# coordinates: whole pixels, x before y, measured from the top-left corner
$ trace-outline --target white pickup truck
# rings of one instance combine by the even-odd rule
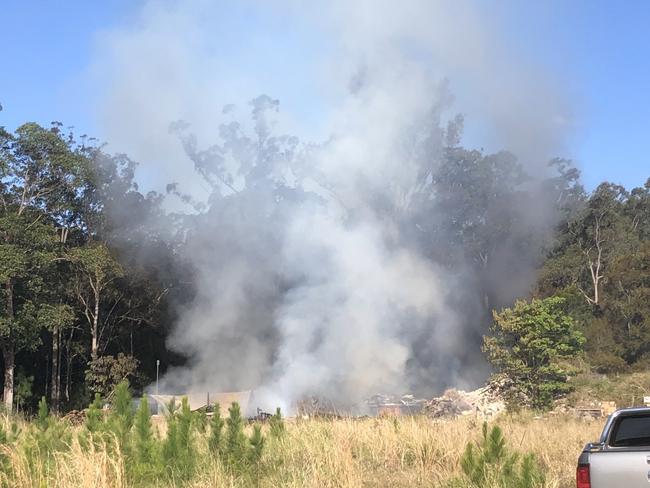
[[[587,444],[579,458],[576,477],[576,488],[650,488],[650,408],[627,408],[616,411],[609,416],[601,435],[599,442]]]

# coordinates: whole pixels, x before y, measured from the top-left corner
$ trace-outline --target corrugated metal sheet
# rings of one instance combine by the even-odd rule
[[[193,411],[208,407],[208,401],[212,407],[218,402],[222,416],[228,416],[228,410],[234,401],[239,404],[243,416],[248,416],[254,414],[252,405],[253,393],[251,390],[237,392],[197,393],[166,395],[147,395],[152,412],[158,414],[164,414],[168,413],[167,407],[172,400],[179,406],[183,397],[187,397],[190,408]]]

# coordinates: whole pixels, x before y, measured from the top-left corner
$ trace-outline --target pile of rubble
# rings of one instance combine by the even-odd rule
[[[451,418],[466,415],[474,415],[483,418],[491,418],[506,410],[506,405],[503,399],[498,397],[491,388],[485,387],[467,392],[462,390],[450,389],[444,392],[442,396],[431,399],[424,408],[425,413],[429,416],[435,418]]]
[[[548,413],[552,416],[561,415],[572,415],[578,418],[587,421],[596,420],[608,416],[618,409],[616,402],[612,401],[584,400],[574,406],[569,404],[566,398],[556,400],[553,410]]]
[[[86,410],[70,410],[62,419],[73,425],[81,425],[85,422],[86,418]]]
[[[419,399],[410,394],[398,395],[376,394],[367,400],[367,406],[370,413],[375,416],[390,416],[413,415],[418,414],[423,412],[424,408],[428,402],[426,399]]]
[[[295,407],[298,417],[304,419],[309,418],[332,419],[340,419],[348,415],[346,408],[334,403],[332,400],[325,397],[320,397],[313,395],[304,397],[296,403]]]

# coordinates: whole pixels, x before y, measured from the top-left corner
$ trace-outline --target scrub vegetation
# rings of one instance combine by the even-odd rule
[[[574,482],[575,460],[584,443],[597,437],[601,422],[585,422],[569,416],[535,417],[529,412],[501,416],[485,424],[472,416],[438,422],[423,416],[392,418],[374,418],[327,420],[281,419],[278,414],[271,422],[250,424],[243,419],[236,404],[232,405],[227,418],[213,417],[206,423],[201,415],[190,411],[185,401],[163,421],[150,417],[145,401],[134,411],[126,388],[121,388],[110,411],[92,410],[84,425],[73,425],[48,413],[43,401],[37,418],[28,421],[5,415],[0,425],[2,486],[19,488],[92,486],[97,488],[156,487],[256,486],[323,487],[415,486],[430,487],[572,487]]]

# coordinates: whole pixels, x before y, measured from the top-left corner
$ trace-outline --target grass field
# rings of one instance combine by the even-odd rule
[[[367,419],[287,421],[284,435],[277,438],[268,435],[268,426],[262,427],[267,439],[256,479],[236,475],[224,468],[218,458],[208,455],[207,434],[193,433],[196,463],[190,476],[183,480],[175,479],[173,473],[163,481],[141,476],[136,480],[128,474],[124,457],[119,451],[104,444],[97,446],[83,442],[83,426],[70,427],[63,436],[67,440],[55,450],[40,449],[30,440],[29,430],[35,428],[24,423],[17,425],[20,433],[4,441],[2,459],[4,483],[11,488],[51,487],[55,488],[161,486],[216,487],[254,486],[273,487],[365,487],[404,486],[429,487],[448,486],[453,478],[462,479],[459,461],[467,443],[478,439],[481,434],[481,421],[466,417],[448,421],[435,421],[423,417]],[[513,416],[503,416],[493,422],[503,429],[508,449],[535,454],[546,475],[545,487],[573,487],[576,459],[585,442],[597,439],[603,422],[586,422],[570,417],[533,418],[532,413]],[[6,431],[11,432],[10,420],[5,418]]]

